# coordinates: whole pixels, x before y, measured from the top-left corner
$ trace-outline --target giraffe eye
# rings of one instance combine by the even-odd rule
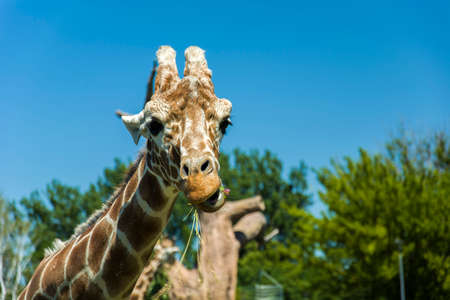
[[[153,136],[157,136],[161,131],[164,127],[160,121],[154,119],[149,123],[148,128]]]
[[[222,133],[223,134],[227,133],[226,132],[227,127],[232,124],[229,118],[225,118],[227,119],[222,120],[219,125],[219,128]]]

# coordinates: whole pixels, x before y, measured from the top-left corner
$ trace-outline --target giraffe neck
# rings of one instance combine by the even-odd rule
[[[67,243],[64,248],[43,260],[36,270],[31,280],[19,299],[87,299],[91,297],[98,299],[126,299],[130,295],[135,283],[147,262],[160,235],[166,225],[175,200],[178,193],[176,188],[165,186],[163,180],[148,168],[148,155],[144,155],[125,187],[112,204],[96,222],[83,233]]]

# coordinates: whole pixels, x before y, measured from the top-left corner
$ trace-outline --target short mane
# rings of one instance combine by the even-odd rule
[[[137,169],[146,152],[146,149],[140,151],[137,158],[131,167],[129,168],[127,173],[122,182],[118,186],[108,200],[103,204],[101,208],[95,211],[90,215],[86,221],[80,224],[75,228],[74,232],[70,238],[66,241],[62,241],[59,239],[54,240],[51,247],[45,249],[45,253],[44,257],[49,256],[57,252],[63,248],[68,243],[75,239],[83,233],[92,227],[97,221],[111,206],[118,197],[124,190],[126,186],[126,183],[130,180],[134,173]]]

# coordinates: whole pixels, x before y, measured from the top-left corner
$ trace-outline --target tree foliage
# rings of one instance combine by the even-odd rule
[[[341,299],[400,299],[398,264],[399,248],[395,240],[403,241],[406,294],[406,299],[450,299],[450,224],[449,220],[450,208],[450,157],[449,138],[444,134],[438,134],[431,139],[415,140],[404,134],[400,138],[396,138],[387,144],[387,154],[371,155],[361,148],[358,160],[346,157],[343,163],[333,162],[333,169],[323,168],[317,172],[318,178],[325,190],[319,195],[328,208],[329,212],[317,221],[317,240],[319,252],[314,265],[317,270],[322,270],[320,276],[311,279],[314,289],[323,291],[322,299],[337,297]]]
[[[317,177],[323,188],[319,195],[328,210],[319,219],[304,210],[310,204],[310,196],[307,192],[306,167],[302,162],[284,177],[282,162],[269,151],[264,152],[235,150],[230,154],[221,154],[221,177],[225,186],[231,190],[228,201],[237,200],[258,194],[264,198],[269,229],[277,228],[280,232],[275,238],[265,244],[260,240],[250,242],[241,250],[239,264],[239,290],[243,291],[260,281],[258,274],[262,268],[283,285],[286,299],[399,299],[398,259],[399,249],[396,240],[403,240],[406,291],[408,299],[450,299],[450,221],[450,143],[447,134],[438,133],[434,137],[420,140],[409,138],[405,134],[391,140],[382,154],[372,154],[361,148],[357,158],[344,157],[343,161],[332,161],[331,167],[316,170]],[[24,211],[31,225],[30,239],[35,250],[32,256],[32,270],[42,258],[44,249],[50,246],[55,238],[68,239],[78,224],[82,222],[110,196],[116,186],[121,182],[129,164],[116,159],[113,167],[105,169],[103,175],[84,192],[74,187],[53,180],[43,192],[35,192],[21,200],[19,209],[14,209],[11,215]],[[189,234],[191,220],[185,217],[191,208],[181,194],[175,205],[166,233],[176,240],[177,245],[183,250]],[[196,265],[196,242],[183,262],[192,267]],[[163,286],[165,277],[159,276],[153,286]]]
[[[29,251],[31,247],[28,237],[29,229],[29,224],[23,217],[13,204],[7,201],[0,194],[0,300],[9,299],[16,299],[19,291],[24,283],[24,271],[27,266],[29,259]]]
[[[68,239],[73,233],[76,226],[86,220],[88,216],[101,206],[113,192],[115,187],[121,182],[127,169],[128,165],[118,159],[115,159],[113,168],[105,168],[103,176],[99,178],[95,184],[91,184],[86,192],[80,192],[79,188],[64,184],[55,179],[47,185],[44,192],[35,191],[28,197],[21,198],[21,204],[25,211],[31,224],[31,231],[30,238],[35,248],[31,258],[33,270],[43,258],[45,249],[51,247],[53,242],[57,238],[63,240]]]
[[[221,174],[225,185],[231,189],[231,195],[233,199],[245,198],[257,194],[263,197],[266,207],[265,213],[269,223],[269,229],[276,228],[280,231],[275,240],[266,245],[257,241],[250,242],[242,251],[239,263],[239,285],[244,289],[259,281],[259,274],[261,270],[266,270],[284,286],[286,299],[295,299],[305,283],[302,278],[303,264],[302,251],[299,245],[301,236],[295,234],[294,228],[301,226],[301,219],[309,217],[305,214],[304,209],[310,202],[309,196],[306,191],[307,187],[306,178],[306,165],[301,163],[290,171],[287,180],[283,175],[282,163],[275,155],[268,151],[261,155],[256,151],[252,151],[248,154],[239,150],[235,150],[232,157],[224,155],[221,165]]]

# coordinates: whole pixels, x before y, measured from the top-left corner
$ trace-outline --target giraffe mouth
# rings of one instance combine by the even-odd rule
[[[213,206],[216,204],[219,199],[220,193],[220,189],[217,190],[217,191],[206,200],[207,204]]]
[[[224,204],[225,203],[225,199],[223,191],[222,192],[220,188],[215,192],[203,202],[196,205],[203,211],[206,212],[214,212],[221,208]]]

